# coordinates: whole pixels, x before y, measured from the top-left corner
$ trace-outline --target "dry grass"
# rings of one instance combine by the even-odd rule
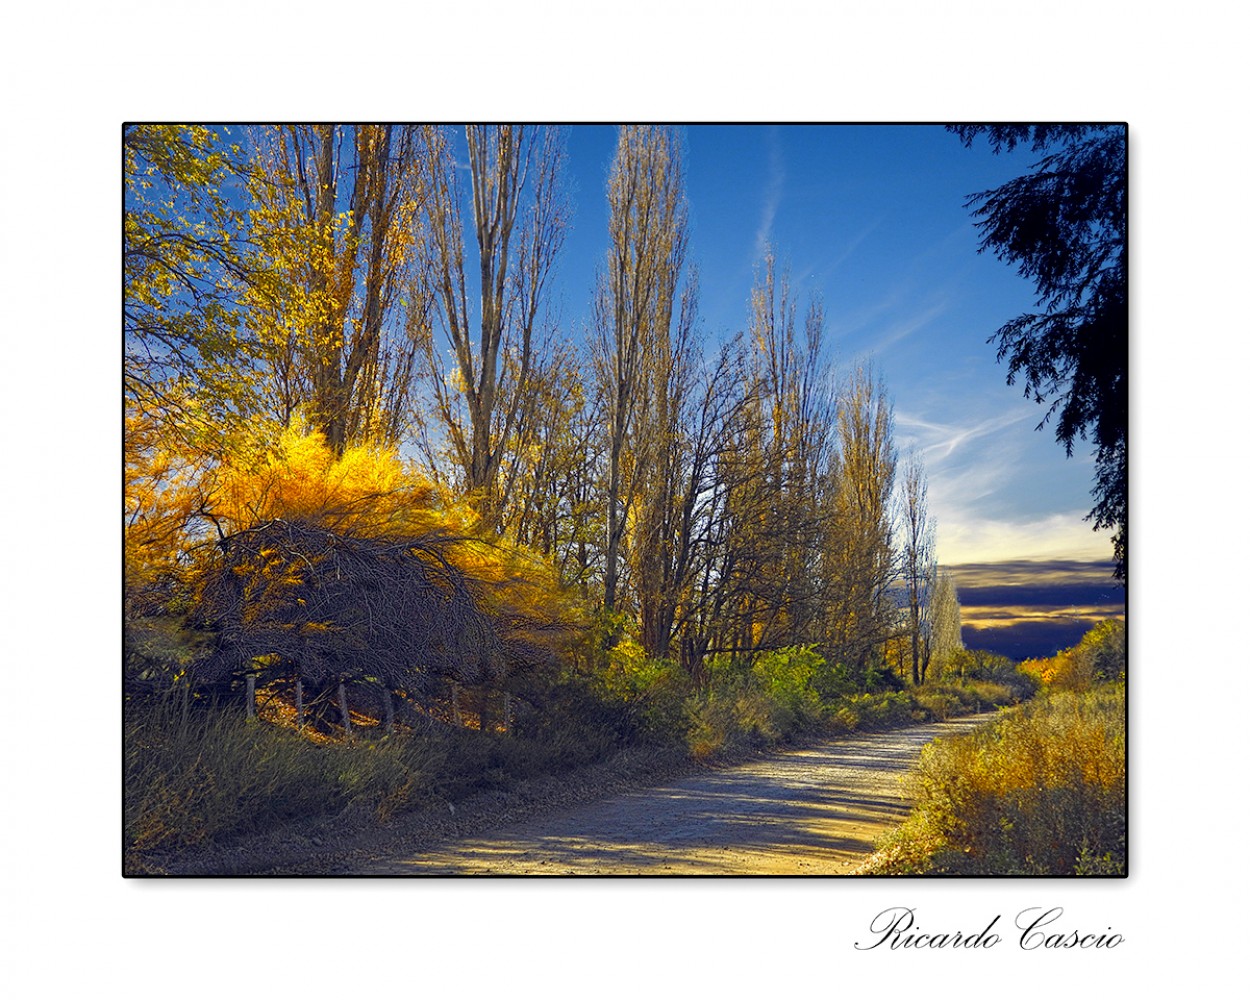
[[[886,844],[871,866],[870,873],[1031,874],[1123,874],[1125,851],[1125,708],[1123,684],[1112,684],[1083,693],[1062,692],[1014,710],[983,731],[939,742],[924,751],[914,782],[915,810],[903,828]]]

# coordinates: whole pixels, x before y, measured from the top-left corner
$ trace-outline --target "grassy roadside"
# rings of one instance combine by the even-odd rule
[[[246,719],[238,708],[184,711],[172,701],[127,706],[124,867],[131,874],[241,872],[281,864],[300,871],[300,854],[329,856],[337,843],[385,836],[388,829],[455,837],[470,825],[516,819],[525,813],[672,776],[683,769],[732,762],[776,747],[856,732],[879,731],[968,714],[1016,700],[1011,687],[987,682],[843,696],[828,700],[812,695],[809,683],[778,683],[777,672],[764,671],[715,684],[696,694],[668,688],[661,678],[619,697],[601,691],[566,717],[506,734],[431,724],[399,730],[384,738],[313,742],[288,728]]]
[[[1110,682],[1079,691],[1053,691],[1028,704],[1013,708],[982,730],[932,744],[924,750],[913,780],[914,811],[857,875],[1070,875],[1123,876],[1126,872],[1126,779],[1125,688],[1123,682]]]

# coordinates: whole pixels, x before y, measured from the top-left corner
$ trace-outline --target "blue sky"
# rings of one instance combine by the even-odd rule
[[[1031,285],[991,255],[978,255],[976,234],[965,199],[1027,170],[1037,156],[1026,150],[995,156],[983,144],[967,149],[941,126],[888,126],[690,126],[684,129],[686,178],[691,224],[689,260],[699,266],[702,323],[713,340],[745,327],[754,272],[767,244],[790,273],[802,312],[810,294],[823,298],[832,360],[841,373],[871,360],[894,400],[897,444],[919,449],[928,472],[931,511],[938,522],[938,557],[946,564],[1027,559],[1109,559],[1110,539],[1081,520],[1091,507],[1092,462],[1087,448],[1067,459],[1050,430],[1035,431],[1043,410],[1007,382],[989,339],[1002,323],[1034,305]],[[586,320],[596,265],[606,246],[605,180],[614,150],[615,128],[610,126],[574,126],[568,133],[568,172],[574,205],[573,225],[560,266],[563,323],[573,332]]]

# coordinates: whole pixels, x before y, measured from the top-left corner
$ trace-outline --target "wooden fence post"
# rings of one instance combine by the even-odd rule
[[[458,727],[463,725],[460,703],[460,686],[458,682],[452,681],[452,699],[454,719],[455,723]]]
[[[304,713],[303,690],[302,678],[297,678],[296,685],[296,702],[297,724],[297,732],[302,733],[302,729],[304,724]]]
[[[345,687],[345,684],[341,679],[338,686],[338,691],[339,705],[344,727],[345,735],[350,738],[351,734],[351,726]]]
[[[255,717],[255,674],[249,674],[246,679],[246,717],[249,721]]]
[[[389,686],[384,685],[383,688],[385,719],[385,733],[388,735],[393,732],[394,712],[392,701],[392,695]]]

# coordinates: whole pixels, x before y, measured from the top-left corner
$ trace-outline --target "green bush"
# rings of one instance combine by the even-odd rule
[[[811,647],[795,647],[766,653],[752,663],[745,657],[718,656],[709,663],[707,687],[686,700],[686,741],[693,755],[699,758],[745,746],[764,747],[790,741],[808,732],[833,736],[859,731],[880,731],[982,711],[1019,701],[1018,689],[989,681],[973,681],[963,685],[931,685],[916,689],[854,694],[841,669],[831,670]],[[822,687],[841,692],[833,697],[822,697]]]
[[[945,721],[955,715],[962,706],[962,702],[957,695],[941,690],[920,690],[915,696],[917,703],[930,719],[937,721]]]
[[[850,705],[841,705],[832,713],[831,722],[839,733],[849,733],[855,731],[860,725],[860,716]]]
[[[733,701],[729,698],[706,692],[691,697],[687,702],[687,725],[686,740],[691,754],[697,759],[703,759],[721,752],[738,730]]]
[[[671,660],[648,658],[639,644],[627,636],[608,651],[606,665],[593,675],[593,690],[596,697],[619,711],[618,723],[620,742],[664,744],[681,742],[686,726],[685,698],[689,692],[688,680]]]
[[[859,688],[847,667],[839,663],[827,663],[822,659],[813,677],[812,684],[822,701],[827,705],[858,692]]]
[[[703,759],[719,753],[751,748],[765,748],[791,739],[797,732],[796,716],[790,709],[759,691],[748,688],[740,691],[710,690],[698,693],[686,700],[687,719],[686,742],[692,757]]]
[[[774,720],[783,733],[792,734],[813,726],[820,716],[822,707],[821,698],[812,685],[817,673],[824,665],[824,660],[809,647],[794,647],[767,652],[756,661],[751,668],[754,689],[764,695],[776,708],[780,717]]]
[[[826,662],[810,647],[793,647],[767,652],[755,658],[718,655],[709,661],[706,672],[708,680],[704,688],[686,697],[686,741],[692,755],[698,758],[746,747],[765,747],[792,740],[803,733],[827,728],[826,707],[816,687]]]
[[[917,706],[911,694],[906,692],[885,692],[874,694],[853,695],[849,700],[859,719],[859,728],[870,731],[883,730],[902,727],[918,721],[913,714]]]
[[[958,650],[950,656],[943,678],[948,681],[958,676],[965,684],[985,682],[1009,689],[1011,693],[1009,701],[1024,701],[1033,696],[1040,686],[1036,677],[1021,670],[1020,665],[1008,657],[982,650]]]

